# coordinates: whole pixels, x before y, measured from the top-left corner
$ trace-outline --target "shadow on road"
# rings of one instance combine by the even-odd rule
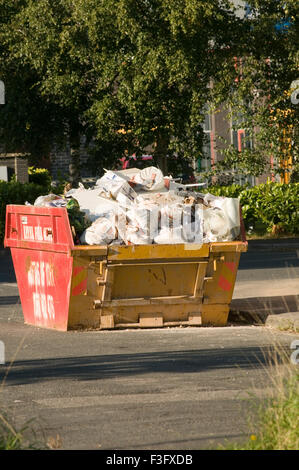
[[[238,270],[251,270],[268,269],[289,268],[294,268],[298,273],[299,261],[299,257],[298,253],[294,250],[289,252],[284,252],[277,250],[279,251],[256,251],[249,251],[241,254]]]
[[[299,309],[299,295],[285,295],[283,296],[259,297],[255,297],[240,299],[235,299],[231,300],[229,317],[228,321],[233,323],[248,324],[264,324],[269,315],[280,314],[288,312],[297,312]]]
[[[0,296],[0,306],[11,305],[15,305],[20,303],[20,297],[15,295],[10,295],[12,296]]]
[[[269,315],[281,314],[291,312],[297,312],[299,309],[299,295],[288,295],[286,296],[254,297],[239,299],[234,299],[231,301],[228,322],[229,324],[250,325],[260,325],[265,324],[266,320]],[[24,321],[21,309],[20,299],[18,295],[0,295],[0,309],[14,305],[19,308],[18,309],[14,316],[16,320]],[[7,316],[11,316],[11,312],[0,312],[0,320],[7,320]]]
[[[247,369],[257,369],[269,365],[275,348],[265,347],[224,348],[145,353],[102,355],[82,357],[40,359],[21,361],[15,361],[11,368],[5,381],[6,385],[16,385],[29,384],[60,379],[67,379],[80,381],[95,380],[127,376],[135,376],[139,374],[156,373],[187,374],[218,369],[230,369],[234,368]],[[2,371],[2,379],[5,372],[5,367]],[[1,371],[0,373],[0,384],[1,382]]]
[[[14,283],[16,282],[16,278],[13,264],[12,259],[10,252],[10,249],[8,249],[0,248],[0,282]]]

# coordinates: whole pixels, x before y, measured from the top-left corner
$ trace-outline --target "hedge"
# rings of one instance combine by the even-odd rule
[[[46,187],[50,190],[51,186],[51,182],[52,180],[50,172],[47,169],[43,168],[36,168],[32,166],[28,168],[29,181],[30,183],[34,183],[41,186]]]
[[[36,199],[39,195],[45,195],[49,193],[49,188],[45,186],[38,185],[34,183],[29,183],[23,184],[19,182],[8,182],[0,181],[0,245],[3,245],[4,238],[5,232],[5,227],[6,205],[11,204],[23,205],[27,201],[32,204]]]
[[[271,182],[252,187],[246,187],[238,185],[234,185],[223,187],[211,186],[205,191],[215,195],[230,197],[239,197],[242,209],[242,213],[246,229],[250,228],[258,233],[279,233],[293,235],[299,234],[299,183],[295,183],[283,184]]]

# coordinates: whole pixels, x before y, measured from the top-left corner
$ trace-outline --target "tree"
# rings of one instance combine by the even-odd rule
[[[154,153],[162,170],[167,171],[167,154],[182,153],[186,157],[196,158],[201,151],[203,134],[200,124],[203,119],[203,109],[210,96],[210,82],[229,55],[237,42],[238,20],[228,8],[228,3],[187,0],[183,1],[159,0],[120,0],[105,2],[92,2],[90,15],[86,17],[87,27],[95,47],[101,39],[103,25],[96,20],[102,16],[103,7],[108,16],[113,10],[113,24],[109,47],[101,49],[100,56],[101,69],[98,84],[98,98],[89,110],[89,114],[96,126],[98,138],[103,139],[107,135],[115,135],[116,130],[122,130],[122,135],[128,140],[129,152],[141,152],[147,145],[154,144]]]
[[[188,157],[197,157],[202,147],[202,132],[200,124],[202,120],[204,104],[212,97],[209,85],[239,46],[241,22],[230,8],[230,2],[223,0],[212,2],[193,0],[50,0],[16,0],[13,7],[6,7],[10,18],[2,24],[1,35],[10,61],[16,61],[19,68],[27,68],[34,81],[33,87],[39,98],[59,110],[60,131],[70,139],[74,166],[78,167],[79,145],[81,134],[93,137],[102,149],[112,144],[113,149],[122,153],[141,152],[148,144],[154,144],[154,152],[162,169],[166,170],[166,155],[176,152]],[[0,5],[5,7],[5,1],[1,0]]]
[[[61,127],[61,114],[59,108],[52,102],[41,94],[38,85],[40,78],[30,65],[20,60],[12,53],[8,39],[15,33],[10,21],[22,10],[23,2],[8,3],[0,0],[0,54],[1,58],[0,67],[0,75],[5,84],[6,92],[6,104],[0,108],[0,140],[3,150],[8,152],[15,151],[31,154],[32,163],[40,161],[42,155],[47,155],[51,148],[55,136],[57,140]]]
[[[220,166],[220,171],[234,165],[243,171],[257,176],[261,174],[267,169],[274,173],[280,173],[283,177],[283,181],[288,182],[291,168],[298,159],[298,135],[295,131],[298,126],[298,108],[290,100],[292,81],[298,78],[299,66],[298,41],[298,4],[292,1],[272,0],[251,0],[251,15],[243,20],[243,46],[242,55],[238,57],[237,67],[236,62],[227,64],[224,75],[221,71],[216,81],[215,94],[219,103],[226,91],[227,95],[226,102],[233,116],[239,116],[238,127],[246,129],[248,138],[254,140],[254,148],[244,150],[241,155],[237,150],[227,149],[225,159]]]
[[[34,139],[39,135],[38,143],[43,142],[50,147],[57,143],[70,142],[72,163],[70,170],[74,180],[79,178],[78,169],[80,141],[83,132],[87,135],[87,126],[84,120],[84,111],[88,108],[89,84],[87,75],[90,71],[90,64],[85,64],[85,59],[78,61],[81,51],[80,46],[84,41],[84,34],[81,30],[80,21],[73,17],[71,9],[71,2],[42,0],[37,2],[17,0],[12,7],[8,7],[3,0],[0,5],[5,13],[1,26],[2,54],[5,58],[2,64],[2,76],[6,77],[8,98],[8,106],[3,111],[6,115],[6,121],[9,125],[18,123],[15,114],[19,114],[24,122],[24,136],[13,130],[15,142],[30,148],[34,147]],[[7,139],[9,135],[5,127],[3,134]],[[17,109],[17,113],[12,112]]]

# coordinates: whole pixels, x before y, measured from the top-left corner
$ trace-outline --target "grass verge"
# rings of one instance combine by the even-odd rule
[[[299,450],[299,444],[299,364],[291,364],[289,353],[279,347],[274,353],[270,359],[271,363],[268,368],[268,372],[272,386],[273,391],[268,398],[258,405],[256,416],[251,418],[249,424],[250,434],[247,441],[239,443],[228,443],[225,447],[221,446],[218,450]]]
[[[11,421],[7,416],[0,412],[0,450],[40,450],[44,447],[37,439],[31,425],[31,421],[27,423],[20,429],[16,429],[15,425]],[[29,432],[31,437],[25,437]]]

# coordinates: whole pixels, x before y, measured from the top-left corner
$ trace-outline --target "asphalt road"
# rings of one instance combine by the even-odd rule
[[[260,252],[262,251],[250,251],[241,254],[241,255],[237,278],[237,282],[266,280],[274,280],[276,279],[281,280],[299,278],[299,250],[293,250],[288,252],[278,251]]]
[[[165,449],[215,449],[218,444],[243,439],[256,430],[254,423],[259,400],[268,396],[273,386],[273,373],[267,365],[274,343],[286,349],[287,355],[291,355],[290,343],[296,336],[286,333],[280,333],[260,327],[247,326],[218,328],[177,328],[156,330],[73,332],[64,333],[34,328],[18,323],[1,322],[1,339],[5,342],[7,366],[0,366],[0,403],[19,428],[32,419],[30,426],[41,440],[59,442],[62,449],[111,449],[116,450]],[[248,425],[253,420],[253,428]]]
[[[19,428],[32,419],[28,432],[34,429],[38,438],[62,449],[131,449],[172,450],[216,448],[218,444],[233,440],[242,440],[256,429],[257,403],[272,393],[275,370],[268,365],[275,344],[286,351],[287,365],[292,340],[298,339],[298,335],[280,332],[260,326],[229,326],[222,328],[174,328],[146,330],[59,332],[24,325],[12,267],[6,255],[0,258],[0,340],[4,342],[6,365],[0,365],[0,409],[5,410]],[[247,253],[242,255],[236,287],[240,288],[254,282],[273,282],[273,278],[284,280],[299,278],[299,265],[296,251],[288,253]],[[248,425],[251,419],[253,427]]]
[[[246,253],[242,253],[239,266],[231,307],[230,319],[239,321],[243,318],[246,322],[265,323],[268,315],[299,311],[299,248],[286,251],[282,251],[274,249],[267,251],[255,250],[250,250]]]

